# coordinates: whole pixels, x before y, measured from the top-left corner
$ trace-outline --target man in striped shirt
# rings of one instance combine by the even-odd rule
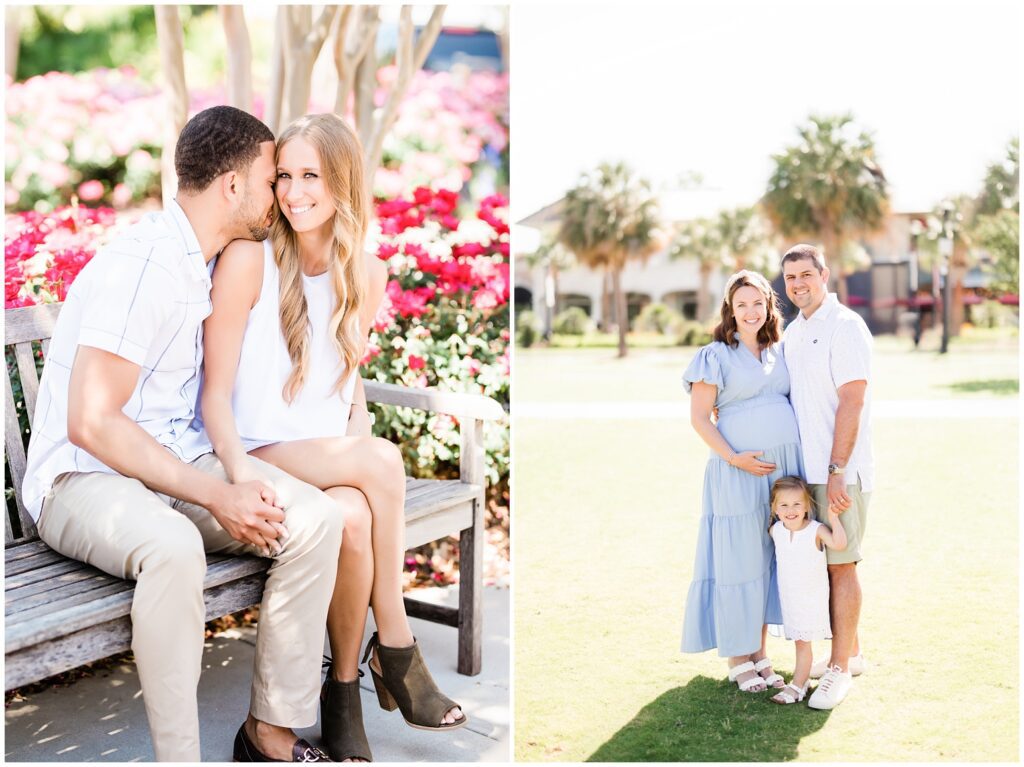
[[[28,456],[24,497],[42,540],[61,553],[137,583],[132,606],[132,641],[157,760],[200,761],[197,691],[203,649],[205,553],[274,553],[263,598],[250,710],[244,733],[264,756],[278,761],[327,759],[290,730],[315,723],[324,624],[336,574],[343,518],[329,496],[266,464],[261,467],[275,487],[257,481],[231,485],[214,454],[190,455],[179,443],[194,415],[202,356],[202,322],[210,314],[210,262],[234,238],[265,240],[273,217],[274,134],[255,117],[223,105],[199,112],[184,128],[174,151],[179,193],[163,212],[148,215],[99,252],[73,283],[56,325],[42,379]]]

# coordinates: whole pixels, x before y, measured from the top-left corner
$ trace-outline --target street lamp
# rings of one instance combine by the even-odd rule
[[[941,258],[940,272],[943,282],[942,291],[943,313],[943,326],[940,353],[947,353],[951,324],[950,319],[952,282],[950,278],[950,263],[953,250],[953,234],[950,221],[954,205],[947,200],[943,203],[942,226],[942,234],[938,244],[938,251]]]
[[[924,226],[920,220],[916,218],[910,222],[911,246],[909,257],[909,293],[912,306],[915,314],[915,318],[913,338],[915,349],[919,346],[922,333],[922,310],[917,297],[919,286],[919,253],[918,246],[919,238],[924,230]]]

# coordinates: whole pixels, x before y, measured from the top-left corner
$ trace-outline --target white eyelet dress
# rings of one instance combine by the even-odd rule
[[[293,368],[280,327],[279,298],[279,274],[268,239],[264,244],[264,263],[263,282],[258,301],[250,311],[241,348],[232,400],[232,405],[238,432],[246,451],[277,442],[345,435],[356,379],[356,375],[349,375],[340,393],[332,391],[339,374],[343,370],[340,358],[327,333],[328,323],[337,303],[329,273],[303,279],[311,336],[309,363],[305,384],[290,404],[283,399],[283,388]],[[209,441],[203,428],[201,408],[191,426],[195,439]]]
[[[817,530],[822,524],[812,519],[804,529],[792,533],[779,521],[772,526],[771,535],[775,545],[779,591],[782,609],[785,638],[792,640],[812,641],[832,638],[829,615],[829,584],[827,571],[826,552],[817,548]]]

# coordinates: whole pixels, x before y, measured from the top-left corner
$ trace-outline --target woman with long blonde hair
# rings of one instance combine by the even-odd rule
[[[455,729],[468,721],[457,704],[438,691],[422,659],[405,614],[401,578],[404,550],[404,463],[396,445],[372,435],[358,368],[372,322],[385,291],[388,270],[381,260],[363,250],[371,209],[358,138],[340,117],[326,114],[302,117],[284,130],[277,142],[276,216],[269,241],[234,240],[218,258],[211,295],[214,308],[204,328],[205,365],[200,420],[232,483],[262,478],[255,456],[334,497],[346,521],[327,629],[333,660],[321,693],[321,722],[326,749],[334,761],[372,760],[363,729],[358,684],[358,660],[368,604],[372,607],[377,628],[366,650],[380,699],[398,706],[408,725],[430,730]],[[294,735],[283,728],[262,730],[249,721],[237,736],[262,755],[289,754]],[[266,540],[265,553],[273,554],[279,542]]]

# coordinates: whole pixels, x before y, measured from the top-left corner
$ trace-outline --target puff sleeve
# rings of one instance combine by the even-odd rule
[[[683,385],[688,394],[692,392],[692,384],[696,382],[703,382],[714,385],[720,390],[724,387],[724,379],[721,363],[712,343],[701,348],[690,363],[683,375]]]

